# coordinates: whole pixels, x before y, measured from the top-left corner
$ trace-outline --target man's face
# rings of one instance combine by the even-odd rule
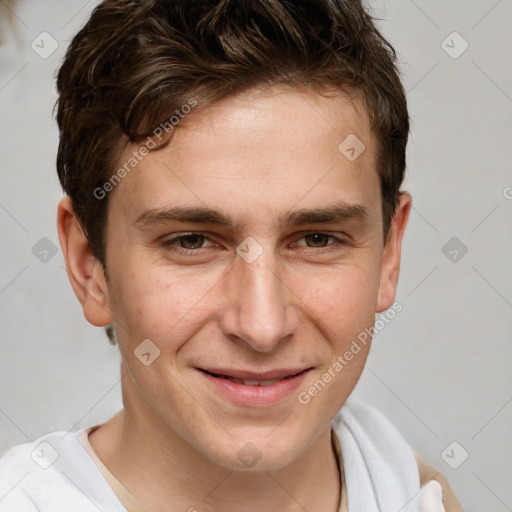
[[[125,407],[147,426],[174,433],[203,455],[225,467],[240,468],[243,450],[253,450],[261,458],[252,469],[277,468],[290,463],[306,450],[326,429],[355,386],[366,362],[369,346],[360,344],[361,350],[340,372],[332,367],[364,330],[374,324],[375,313],[392,305],[380,297],[383,244],[380,183],[375,165],[376,145],[365,114],[343,98],[325,98],[312,93],[276,90],[264,93],[255,91],[227,100],[207,110],[193,112],[180,124],[169,147],[149,154],[111,193],[106,236],[108,284],[108,307],[115,322],[123,361],[130,371],[123,381]],[[280,377],[303,371],[300,376],[259,387],[209,375],[205,372],[237,376],[246,371],[250,381],[272,380],[272,375],[250,375],[281,370]],[[355,161],[351,149],[338,145],[352,134],[365,144],[365,151]],[[330,370],[335,376],[316,393],[307,391]],[[121,166],[135,148],[130,146],[117,163]]]

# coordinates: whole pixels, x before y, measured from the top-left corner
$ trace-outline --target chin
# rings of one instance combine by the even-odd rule
[[[271,439],[267,431],[265,434],[251,435],[249,431],[244,435],[240,435],[235,438],[228,437],[225,441],[224,446],[220,447],[216,453],[210,456],[211,460],[216,464],[232,471],[273,471],[281,469],[287,466],[300,456],[300,451],[296,448],[304,444],[286,435],[276,436]]]

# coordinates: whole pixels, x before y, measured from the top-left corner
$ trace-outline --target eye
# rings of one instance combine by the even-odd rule
[[[191,249],[196,249],[200,248],[203,244],[205,240],[205,236],[200,234],[190,234],[192,235],[187,235],[177,238],[179,245],[184,248]]]
[[[304,236],[304,237],[309,247],[324,247],[328,245],[329,239],[334,237],[325,233],[311,233]]]
[[[171,251],[177,255],[203,257],[213,254],[205,249],[219,247],[207,234],[199,232],[192,232],[190,233],[182,233],[163,240],[160,245],[166,250]],[[321,232],[311,232],[305,234],[291,245],[295,247],[300,247],[306,252],[317,255],[326,252],[340,250],[348,241],[330,234]]]
[[[171,248],[179,252],[194,251],[205,247],[205,242],[210,242],[209,246],[210,245],[214,245],[205,234],[199,233],[189,233],[172,237],[172,238],[163,241],[162,245],[167,248]]]
[[[299,242],[295,245],[299,246],[303,246],[314,248],[324,248],[332,246],[342,245],[344,242],[343,240],[336,237],[327,233],[317,232],[305,234],[300,240],[304,240],[306,243],[304,244]]]

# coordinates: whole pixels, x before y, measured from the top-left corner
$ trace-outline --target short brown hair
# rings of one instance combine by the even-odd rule
[[[57,166],[59,178],[98,260],[105,266],[105,228],[108,200],[98,199],[93,192],[112,176],[122,144],[139,142],[150,135],[154,128],[193,97],[199,106],[208,106],[224,98],[257,86],[289,85],[320,91],[330,89],[359,95],[369,116],[378,144],[377,160],[382,192],[383,231],[386,236],[399,197],[406,164],[405,153],[409,130],[409,120],[405,94],[399,76],[395,51],[375,27],[373,19],[359,0],[104,0],[95,9],[87,23],[72,40],[58,74],[57,120],[60,132]]]

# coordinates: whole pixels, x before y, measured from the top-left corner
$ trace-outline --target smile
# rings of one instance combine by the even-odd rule
[[[206,373],[208,373],[214,377],[219,378],[226,379],[238,384],[242,384],[248,386],[270,386],[280,381],[292,378],[298,374],[295,374],[279,378],[263,380],[251,379],[244,379],[235,377],[228,375],[216,374],[205,370]]]
[[[293,393],[299,386],[312,368],[302,369],[281,369],[260,373],[235,370],[220,370],[212,371],[199,368],[200,372],[206,379],[213,391],[224,399],[228,399],[240,406],[266,406],[278,403]]]

